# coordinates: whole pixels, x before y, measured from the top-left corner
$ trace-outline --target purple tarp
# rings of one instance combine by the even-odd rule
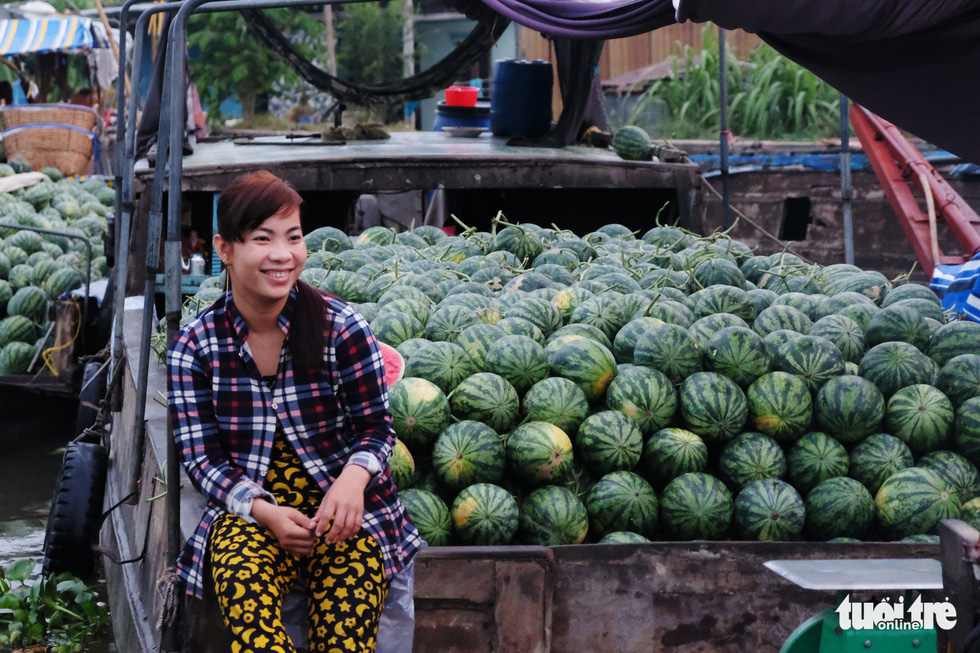
[[[680,21],[713,22],[727,29],[739,28],[756,34],[781,53],[809,69],[860,104],[910,132],[972,162],[980,163],[980,6],[980,0],[781,0],[775,3],[758,0],[681,0],[677,13]],[[650,31],[675,22],[674,10],[671,0],[481,0],[486,6],[518,23],[550,35],[600,39],[618,38]]]

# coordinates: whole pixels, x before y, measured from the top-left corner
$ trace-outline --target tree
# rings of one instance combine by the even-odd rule
[[[339,45],[337,54],[338,72],[341,78],[362,84],[378,84],[400,80],[403,76],[402,27],[404,23],[401,0],[394,0],[382,9],[376,4],[359,4],[347,5],[344,9],[344,15],[337,28]]]
[[[196,83],[204,100],[213,114],[218,115],[220,105],[224,100],[237,97],[242,106],[243,118],[254,116],[257,98],[272,88],[274,82],[282,78],[296,79],[295,73],[275,55],[264,48],[248,30],[244,17],[239,12],[221,12],[195,16],[190,20],[188,28],[188,42],[191,49],[190,67],[192,80]],[[278,9],[267,12],[285,33],[300,31],[315,35],[322,31],[322,25],[304,12],[293,9]]]

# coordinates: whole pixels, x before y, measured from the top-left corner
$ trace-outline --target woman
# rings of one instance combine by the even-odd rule
[[[323,295],[299,280],[307,254],[300,221],[301,198],[291,186],[266,171],[239,176],[219,199],[215,249],[225,265],[230,287],[218,301],[181,329],[169,350],[169,412],[187,473],[208,499],[202,519],[177,563],[190,595],[203,598],[205,583],[213,586],[223,616],[235,642],[231,651],[294,651],[279,617],[282,600],[296,579],[307,581],[311,651],[373,651],[379,617],[391,576],[407,563],[422,543],[396,495],[388,462],[394,439],[379,348],[364,319],[343,301]]]

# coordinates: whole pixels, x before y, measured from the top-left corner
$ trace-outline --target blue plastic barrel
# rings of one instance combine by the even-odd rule
[[[445,127],[477,127],[490,128],[490,103],[483,101],[478,101],[476,107],[464,107],[448,105],[444,102],[439,102],[436,108],[433,126],[433,131],[443,131]]]
[[[495,62],[492,79],[490,118],[492,134],[499,136],[520,135],[531,138],[543,136],[551,128],[553,73],[550,62],[540,60],[532,61],[503,59]]]

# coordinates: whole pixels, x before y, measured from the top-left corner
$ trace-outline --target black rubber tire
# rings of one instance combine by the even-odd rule
[[[103,445],[84,442],[73,442],[68,444],[47,524],[43,549],[43,574],[57,574],[68,571],[82,578],[90,577],[94,571],[96,558],[91,546],[93,532],[101,515],[105,489],[108,455]]]
[[[99,405],[106,394],[106,374],[108,367],[102,370],[103,364],[99,362],[91,362],[85,365],[79,397],[79,404],[75,424],[75,438],[81,435],[84,430],[90,427],[95,423],[99,409]]]

